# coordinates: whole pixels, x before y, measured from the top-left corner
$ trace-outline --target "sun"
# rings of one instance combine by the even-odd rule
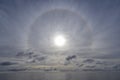
[[[59,47],[61,47],[65,45],[66,44],[66,40],[64,36],[62,35],[58,35],[54,37],[54,44]]]

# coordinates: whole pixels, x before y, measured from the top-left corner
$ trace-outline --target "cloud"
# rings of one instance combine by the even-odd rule
[[[20,51],[22,52],[18,52],[16,56],[16,57],[21,58],[26,62],[29,63],[40,63],[40,61],[43,61],[48,57],[46,56],[41,53],[38,54],[38,53],[31,51]]]
[[[68,61],[69,61],[76,58],[76,55],[71,55],[73,56],[69,56],[65,59]]]
[[[19,64],[15,62],[11,62],[7,61],[8,62],[1,62],[0,65],[3,66],[8,66],[17,64]]]
[[[96,64],[105,64],[103,62],[99,61],[97,61]]]
[[[94,59],[87,59],[82,62],[84,63],[93,63],[94,61]]]
[[[79,67],[83,67],[85,65],[83,64],[75,64]]]
[[[35,58],[36,60],[41,61],[46,59],[46,57],[43,56]]]
[[[29,63],[40,63],[40,61],[43,61],[47,58],[43,56],[39,57],[41,56],[37,57],[36,57],[28,60]]]
[[[28,69],[26,68],[17,68],[19,69],[15,68],[13,69],[8,69],[8,71],[24,71]]]
[[[113,66],[113,69],[118,70],[120,70],[120,64],[117,64]]]
[[[19,57],[23,57],[27,56],[28,57],[32,57],[34,54],[34,52],[30,51],[25,52],[27,51],[23,52],[25,51],[20,51],[22,52],[18,52],[16,56]]]
[[[56,65],[59,65],[65,67],[70,66],[76,69],[83,70],[95,70],[93,71],[102,70],[120,70],[120,66],[118,62],[118,60],[106,59],[89,58],[81,58],[81,56],[73,54],[64,56],[63,54],[63,56],[57,55],[46,55],[42,53],[39,53],[31,51],[20,51],[22,52],[18,52],[18,54],[13,58],[5,58],[1,59],[0,57],[0,70],[17,71],[25,71],[36,70],[36,69],[40,70],[44,69],[41,67],[44,66],[48,68],[48,69],[51,68],[56,68],[55,64]],[[58,68],[57,66],[57,70],[61,70]]]
[[[87,65],[89,66],[85,66],[85,68],[93,68],[93,69],[97,66],[93,65]]]

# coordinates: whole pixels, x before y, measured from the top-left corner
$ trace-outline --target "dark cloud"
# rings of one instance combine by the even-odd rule
[[[78,56],[75,55],[70,56],[66,57],[66,60],[69,61],[76,58]]]
[[[104,64],[104,62],[98,61],[97,60],[96,64]]]
[[[26,71],[28,69],[26,68],[17,68],[19,69],[16,68],[14,69],[9,69],[6,71]]]
[[[113,69],[118,70],[120,70],[120,64],[117,64],[113,66]]]
[[[94,61],[94,59],[87,59],[82,61],[84,62],[82,63],[93,63]]]
[[[46,57],[48,56],[42,55],[44,54],[39,54],[32,51],[27,51],[29,50],[26,51],[18,52],[16,56],[16,57],[21,58],[23,58],[26,62],[31,63],[40,63],[40,61],[42,61],[48,58]]]
[[[46,57],[39,57],[35,58],[36,60],[41,61],[46,59]]]
[[[85,65],[83,64],[77,64],[79,63],[75,64],[79,67],[83,67]]]
[[[84,67],[87,68],[90,69],[88,68],[93,68],[93,69],[97,66],[91,65],[87,66]]]
[[[34,54],[35,56],[35,53],[31,51],[20,51],[22,52],[18,52],[16,56],[19,57],[25,57],[32,58],[34,56],[35,58]]]
[[[24,56],[24,52],[18,52],[16,56],[19,57]]]
[[[33,63],[40,63],[40,61],[43,61],[47,58],[42,56],[40,57],[36,57],[34,58],[30,61],[28,62]]]
[[[11,62],[7,61],[8,62],[1,62],[0,65],[3,66],[8,66],[17,64],[19,64],[15,62]]]

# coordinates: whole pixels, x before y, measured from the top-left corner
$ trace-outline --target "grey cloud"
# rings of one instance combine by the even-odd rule
[[[37,57],[36,60],[41,61],[47,58],[45,57],[41,56],[43,57]]]
[[[87,65],[89,66],[85,66],[85,68],[95,68],[97,66],[93,65]]]
[[[87,59],[82,62],[84,63],[93,63],[94,61],[94,59]]]
[[[47,58],[43,56],[39,57],[36,57],[34,58],[30,61],[27,62],[34,63],[40,63],[40,61],[43,61]]]
[[[103,62],[99,61],[97,61],[96,64],[105,64]]]
[[[66,60],[69,61],[76,58],[78,56],[75,55],[70,56],[66,57]]]
[[[120,70],[120,64],[117,64],[113,66],[113,69],[118,70]]]
[[[96,61],[96,65],[103,65],[107,66],[108,65],[112,65],[114,63],[107,61],[109,62],[105,61]]]
[[[76,66],[81,67],[85,66],[83,65],[85,64],[78,64],[77,62]]]
[[[34,54],[34,52],[30,52],[29,50],[29,52],[23,51],[19,52],[18,52],[16,56],[19,57],[27,56],[30,57]]]
[[[8,66],[17,64],[19,64],[15,62],[11,62],[7,61],[8,62],[1,62],[0,65],[3,66]]]
[[[40,61],[42,61],[46,59],[48,57],[40,53],[39,54],[35,52],[31,51],[20,51],[22,52],[18,52],[18,55],[17,53],[16,57],[21,58],[24,60],[26,61],[24,62],[33,63],[40,63]]]
[[[26,71],[28,69],[26,68],[16,68],[12,69],[8,69],[7,71]]]

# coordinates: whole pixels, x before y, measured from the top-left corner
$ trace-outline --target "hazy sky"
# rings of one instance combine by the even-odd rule
[[[16,54],[13,52],[20,51],[26,49],[30,49],[34,50],[39,51],[46,54],[55,54],[59,53],[68,54],[78,54],[82,57],[86,57],[115,58],[120,58],[120,0],[0,0],[0,56],[5,55],[11,55]],[[61,34],[65,36],[67,40],[67,41],[66,45],[62,48],[55,47],[53,43],[53,37],[58,34]]]

